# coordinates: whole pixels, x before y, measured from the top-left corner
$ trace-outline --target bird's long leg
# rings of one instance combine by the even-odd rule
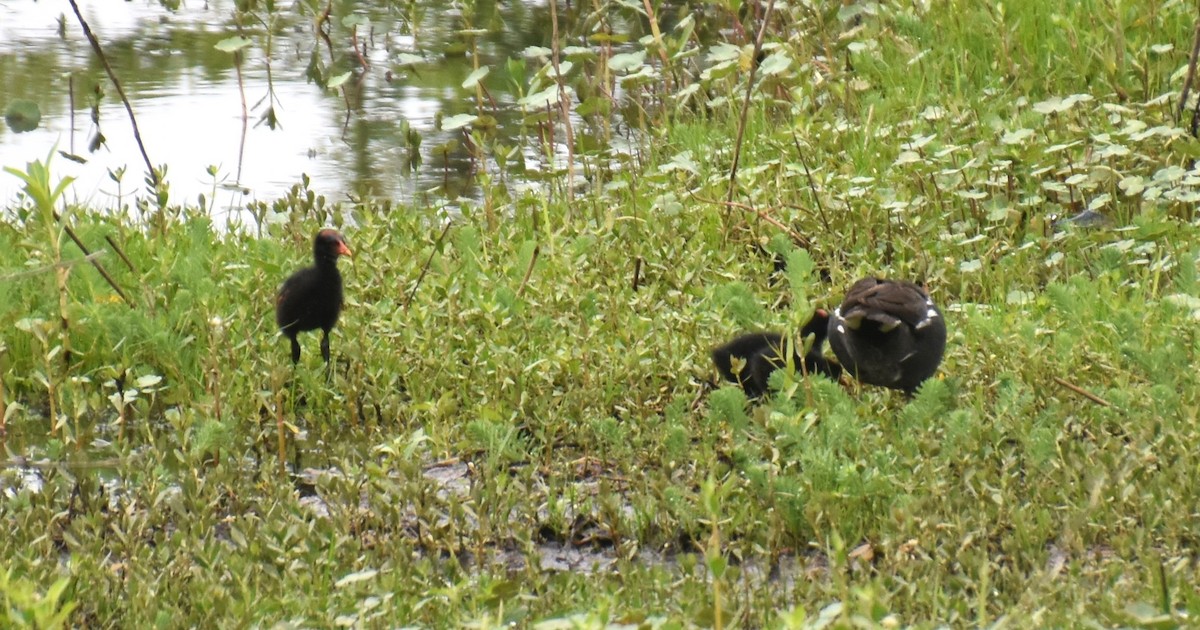
[[[321,350],[325,363],[325,368],[326,382],[328,383],[331,377],[330,360],[329,335],[329,331],[327,328],[323,333],[321,344]]]
[[[291,348],[291,354],[293,365],[299,362],[301,351],[300,344],[295,336],[290,336]]]

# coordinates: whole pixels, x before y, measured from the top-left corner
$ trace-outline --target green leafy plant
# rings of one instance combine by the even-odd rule
[[[58,578],[43,594],[36,584],[16,575],[11,568],[0,574],[0,595],[3,599],[6,621],[16,628],[52,629],[67,627],[76,604],[64,596],[71,585],[71,580],[67,578]]]

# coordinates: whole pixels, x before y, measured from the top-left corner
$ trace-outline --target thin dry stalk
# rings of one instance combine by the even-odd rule
[[[552,24],[552,53],[551,60],[555,74],[555,79],[558,89],[560,114],[566,131],[567,161],[567,191],[568,207],[574,207],[574,145],[573,126],[571,122],[569,101],[561,74],[559,64],[560,51],[558,18],[556,6],[558,0],[551,0],[549,4]],[[653,20],[651,20],[652,28],[657,29]]]
[[[736,188],[737,174],[747,118],[759,64],[755,61],[751,66],[746,93],[742,109],[739,116],[739,122],[735,142],[734,155],[730,171],[729,185],[726,202],[732,202]],[[757,59],[761,51],[766,29],[769,24],[774,5],[774,0],[769,0],[764,16],[755,40],[753,55],[753,60]]]
[[[1052,378],[1056,383],[1065,388],[1095,403],[1104,407],[1112,407],[1111,403],[1100,397],[1087,391],[1082,388],[1056,376]]]
[[[670,76],[669,69],[669,59],[667,55],[666,48],[659,28],[654,10],[650,0],[643,0],[643,6],[647,16],[652,36],[659,53],[660,58],[663,64],[664,76]]]
[[[1198,57],[1200,57],[1200,20],[1194,26],[1193,43],[1189,59],[1187,75],[1181,90],[1180,99],[1176,111],[1175,122],[1178,123],[1182,117],[1184,111],[1189,97],[1191,89],[1194,83]],[[1193,135],[1195,135],[1195,124],[1193,124]]]
[[[70,266],[56,266],[54,271],[58,291],[60,324],[62,333],[61,341],[64,367],[70,369],[72,350],[70,339],[70,322],[68,314],[69,303],[68,282],[70,270]],[[61,262],[61,252],[59,252],[58,261]]]
[[[50,355],[50,344],[48,339],[44,342],[43,355],[45,363],[46,385],[48,398],[49,416],[51,423],[51,437],[57,437],[58,433],[58,406],[57,395],[58,393],[55,374],[52,363],[52,358]]]
[[[282,394],[283,390],[281,388],[276,390],[275,399],[275,406],[277,429],[279,473],[286,474],[286,436],[285,434],[286,426],[284,418]]]
[[[132,262],[122,249],[111,236],[106,234],[105,239],[113,249],[124,262],[126,264],[130,271],[136,274],[137,271]]]
[[[69,143],[71,154],[75,156],[75,106],[74,83],[74,76],[68,73],[68,92],[69,100],[70,122],[70,132]]]
[[[110,80],[118,93],[130,119],[135,141],[144,160],[152,183],[156,188],[160,183],[158,173],[153,167],[144,146],[136,119],[129,100],[124,92],[120,82],[108,61],[102,49],[98,40],[81,14],[76,0],[69,0],[71,6],[84,33],[101,62]]]
[[[88,258],[89,262],[93,265],[105,280],[123,300],[133,309],[135,305],[121,289],[100,262],[93,258]],[[63,223],[61,216],[55,211],[54,218],[61,223],[65,232],[82,252],[86,257],[90,257],[91,253],[71,227]]]
[[[720,205],[731,208],[735,208],[756,214],[759,218],[785,232],[792,238],[794,242],[805,248],[809,248],[812,244],[807,238],[764,212],[745,204],[736,202],[715,200],[702,197],[698,195],[693,195],[693,197],[700,201]]]
[[[7,346],[0,346],[0,445],[1,447],[6,436],[7,402],[3,375],[7,372],[3,368],[7,350]]]
[[[351,28],[351,36],[352,44],[356,57],[360,64],[360,66],[364,71],[369,69],[370,65],[364,57],[357,37],[357,25]]]
[[[517,293],[518,297],[522,296],[530,278],[535,265],[540,253],[540,245],[536,245],[532,255],[532,256]]]
[[[419,287],[427,273],[433,258],[436,254],[440,246],[453,224],[452,222],[447,222],[434,245],[428,258],[425,263],[417,280],[407,296],[403,306],[404,310],[407,311],[416,291]]]
[[[810,169],[799,142],[794,129],[792,131],[793,141],[797,151],[797,156],[804,168],[809,188],[815,204],[818,209],[820,218],[827,234],[834,234],[830,224],[823,204]]]

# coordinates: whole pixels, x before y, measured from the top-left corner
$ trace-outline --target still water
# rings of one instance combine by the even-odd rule
[[[529,130],[504,66],[532,46],[549,45],[549,9],[539,0],[515,0],[500,6],[489,0],[474,2],[465,17],[458,4],[435,0],[334,5],[328,44],[317,34],[314,17],[304,3],[280,4],[273,13],[257,12],[270,26],[243,19],[243,34],[254,43],[243,49],[241,89],[232,53],[216,49],[217,43],[239,33],[233,1],[186,2],[173,9],[145,0],[80,3],[82,14],[101,44],[131,102],[150,162],[167,166],[172,202],[194,204],[202,193],[215,205],[214,214],[235,212],[253,200],[277,199],[307,173],[313,190],[338,201],[360,192],[404,201],[443,202],[479,195],[473,174],[490,163],[472,159],[460,130],[438,130],[438,119],[477,112],[474,90],[461,87],[475,67],[469,43],[473,37],[480,67],[487,66],[485,112],[497,120],[498,135],[519,150],[527,168],[536,170],[543,157],[536,132]],[[53,175],[77,177],[67,199],[103,209],[130,203],[130,194],[144,194],[146,166],[134,138],[128,116],[67,1],[0,0],[0,110],[15,98],[37,101],[43,117],[37,130],[19,134],[0,123],[0,166],[24,169],[27,162],[44,158],[55,149],[85,158],[83,165],[56,154],[52,163]],[[353,71],[343,90],[325,89],[305,77],[313,56],[329,67],[329,77]],[[7,206],[15,199],[22,183],[10,174],[0,174],[0,204]],[[273,101],[279,123],[274,130],[261,119]],[[90,120],[95,89],[104,90],[98,109],[98,126]],[[351,14],[365,19],[355,34],[341,21]],[[93,153],[87,148],[98,129],[107,141]],[[420,136],[419,149],[406,142],[405,124]],[[243,140],[242,92],[249,112]],[[120,186],[110,174],[127,169]],[[542,64],[530,59],[528,75]],[[273,33],[267,55],[267,32]]]

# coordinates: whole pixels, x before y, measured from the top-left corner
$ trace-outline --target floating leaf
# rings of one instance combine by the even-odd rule
[[[548,48],[540,46],[528,46],[522,53],[523,56],[527,58],[539,58],[548,59],[552,54],[552,50]]]
[[[423,63],[425,60],[422,56],[409,53],[400,53],[397,57],[397,62],[401,65],[410,65]]]
[[[474,89],[482,79],[488,75],[490,71],[490,67],[485,66],[476,69],[468,75],[468,77],[462,82],[462,87],[466,89]]]
[[[915,136],[910,140],[902,145],[905,148],[915,150],[925,147],[931,141],[936,138],[936,134],[929,134],[931,135],[919,136]]]
[[[762,63],[759,70],[762,75],[767,76],[771,76],[783,73],[791,64],[791,58],[785,53],[774,53],[767,57]]]
[[[681,103],[699,91],[700,87],[699,83],[691,83],[674,93],[673,98]]]
[[[590,48],[578,46],[567,46],[561,51],[564,57],[578,61],[593,61],[598,59],[598,54]]]
[[[1097,211],[1105,207],[1110,203],[1112,198],[1110,194],[1104,193],[1094,198],[1088,205],[1088,210]]]
[[[695,175],[699,175],[699,166],[693,157],[692,152],[688,150],[673,156],[669,162],[660,166],[659,169],[662,172],[669,172],[679,170],[686,171]]]
[[[1087,180],[1087,175],[1082,173],[1078,173],[1069,177],[1065,180],[1065,184],[1069,186],[1077,186]]]
[[[932,105],[925,108],[920,114],[922,118],[931,121],[942,120],[946,115],[946,110],[940,106]]]
[[[327,87],[329,89],[336,89],[346,82],[352,74],[351,70],[334,77],[328,82]]]
[[[615,55],[609,59],[608,65],[609,69],[615,72],[628,72],[640,68],[644,63],[646,55],[645,51],[638,51],[631,53],[623,53]]]
[[[986,218],[990,221],[995,222],[1006,220],[1009,216],[1011,208],[1003,203],[997,203],[991,207]]]
[[[1126,156],[1130,154],[1130,150],[1125,146],[1118,144],[1111,144],[1105,146],[1096,152],[1097,157],[1102,158]]]
[[[348,585],[373,579],[378,574],[378,570],[372,569],[366,569],[364,570],[348,574],[339,579],[335,583],[335,588],[342,588]]]
[[[1136,141],[1144,140],[1156,136],[1168,139],[1172,139],[1184,135],[1184,131],[1178,128],[1164,125],[1160,125],[1130,134],[1130,138]]]
[[[1177,165],[1171,165],[1155,172],[1152,179],[1157,182],[1176,182],[1184,177],[1188,171]]]
[[[559,63],[558,69],[557,76],[561,77],[565,76],[570,73],[574,66],[573,62],[567,61],[563,61]]]
[[[1133,239],[1123,239],[1103,246],[1106,249],[1113,249],[1122,252],[1128,252],[1136,246],[1138,242]]]
[[[37,318],[24,318],[17,321],[15,325],[20,331],[29,332],[40,331],[45,324],[45,320]]]
[[[134,385],[139,389],[144,389],[155,386],[163,380],[161,376],[149,374],[137,378]]]
[[[540,91],[517,100],[519,105],[539,109],[559,102],[559,85],[552,85]]]
[[[741,47],[726,43],[723,43],[710,48],[707,55],[707,61],[710,63],[718,63],[722,62],[735,61],[741,57]]]
[[[442,120],[442,129],[448,131],[461,128],[471,124],[477,119],[477,115],[473,114],[458,114],[446,118]]]
[[[1013,305],[1021,305],[1031,303],[1035,300],[1035,295],[1032,291],[1016,290],[1011,290],[1006,297],[1006,303]]]
[[[1078,103],[1093,100],[1092,96],[1084,94],[1077,94],[1064,98],[1055,97],[1033,104],[1034,111],[1044,114],[1062,113],[1068,111]]]
[[[1001,143],[1009,145],[1021,144],[1034,134],[1033,130],[1025,128],[1021,128],[1005,133],[1001,139]]]
[[[1145,188],[1145,180],[1139,176],[1130,176],[1123,179],[1118,183],[1118,187],[1128,196],[1133,196],[1142,193]]]
[[[835,624],[841,616],[845,606],[840,602],[834,602],[821,610],[817,618],[805,626],[810,630],[822,630]]]
[[[213,47],[223,52],[232,53],[240,50],[252,44],[252,40],[241,36],[234,36],[221,40]]]
[[[1056,153],[1064,151],[1067,149],[1072,148],[1081,144],[1080,140],[1068,143],[1053,145],[1044,150],[1047,153]]]
[[[10,129],[17,133],[32,131],[38,127],[41,117],[40,108],[36,102],[23,99],[17,99],[10,102],[5,113],[5,119]]]

